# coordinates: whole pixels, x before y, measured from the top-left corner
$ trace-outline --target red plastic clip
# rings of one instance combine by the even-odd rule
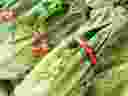
[[[89,56],[90,59],[92,64],[96,64],[97,60],[96,62],[96,55],[95,55],[93,50],[82,37],[80,40],[80,47],[85,49],[84,50],[84,51],[87,56]],[[82,59],[81,62],[82,64]]]

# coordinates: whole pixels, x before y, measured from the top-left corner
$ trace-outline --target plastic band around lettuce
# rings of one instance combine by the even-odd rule
[[[80,64],[91,64],[91,62],[88,56],[87,56],[84,48],[80,48],[80,52],[81,56]],[[85,37],[88,41],[89,39],[89,42],[94,43],[96,40],[96,32],[86,32],[84,35],[84,39]]]

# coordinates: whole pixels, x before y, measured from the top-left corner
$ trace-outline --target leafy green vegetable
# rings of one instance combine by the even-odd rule
[[[56,16],[64,14],[64,1],[62,0],[48,0],[48,16]]]

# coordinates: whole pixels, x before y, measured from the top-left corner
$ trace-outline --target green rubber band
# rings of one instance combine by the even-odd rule
[[[96,33],[97,32],[92,32],[94,31],[90,32],[86,32],[84,35],[84,37],[88,39],[88,40],[93,37]]]
[[[80,53],[82,57],[84,54],[84,48],[80,48]]]
[[[87,58],[84,63],[85,64],[91,64],[91,63]]]
[[[96,34],[89,40],[92,41],[96,41]]]

